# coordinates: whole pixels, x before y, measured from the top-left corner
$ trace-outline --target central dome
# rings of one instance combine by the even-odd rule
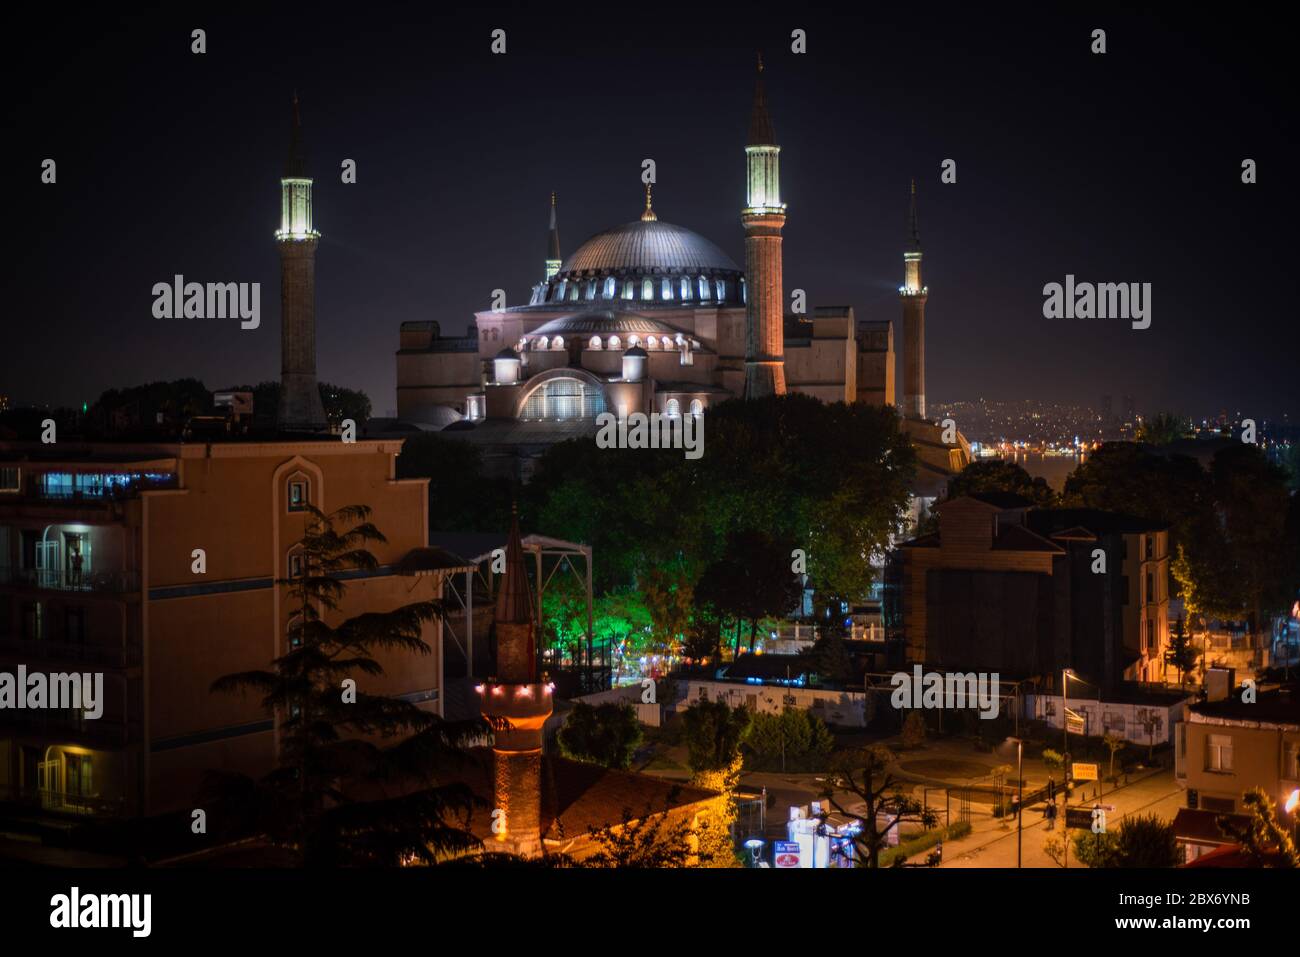
[[[657,220],[641,220],[623,224],[599,233],[586,241],[562,263],[559,275],[564,278],[631,273],[662,274],[689,273],[693,274],[740,273],[740,268],[715,244],[689,229]]]

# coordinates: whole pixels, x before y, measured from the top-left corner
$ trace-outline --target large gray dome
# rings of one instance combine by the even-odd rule
[[[656,220],[641,220],[623,224],[600,233],[587,240],[562,263],[559,276],[569,278],[636,273],[653,275],[739,273],[741,269],[715,244],[687,228]]]

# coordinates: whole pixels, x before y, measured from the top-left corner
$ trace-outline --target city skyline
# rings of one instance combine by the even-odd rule
[[[786,293],[806,289],[809,305],[853,305],[860,320],[896,320],[909,179],[917,177],[929,288],[928,389],[935,400],[961,395],[1093,402],[1099,393],[1132,394],[1146,410],[1241,409],[1263,419],[1295,414],[1287,366],[1297,332],[1285,320],[1285,288],[1253,277],[1283,274],[1284,202],[1263,172],[1254,186],[1239,181],[1242,156],[1267,166],[1274,130],[1262,121],[1269,95],[1204,114],[1232,133],[1147,176],[1122,152],[1142,122],[1172,151],[1193,105],[1192,88],[1164,104],[1173,112],[1139,120],[1119,110],[1114,132],[1062,154],[1068,132],[1014,118],[1044,115],[1014,72],[1069,56],[1068,96],[1050,98],[1104,114],[1126,100],[1125,82],[1154,98],[1153,75],[1197,68],[1197,94],[1218,88],[1221,108],[1233,73],[1198,33],[1176,52],[1154,18],[1115,24],[1105,56],[1087,53],[1087,29],[1066,20],[1025,19],[990,35],[952,17],[921,32],[908,20],[869,24],[861,46],[808,18],[809,53],[790,54],[787,32],[773,27],[724,31],[725,43],[709,44],[707,27],[685,47],[665,28],[647,24],[635,38],[614,29],[607,49],[568,53],[557,28],[543,19],[506,22],[508,53],[492,56],[488,20],[446,26],[437,60],[386,54],[378,43],[342,39],[330,23],[306,24],[302,52],[258,62],[269,37],[209,27],[209,53],[190,54],[188,30],[156,21],[115,39],[134,49],[128,75],[88,89],[85,77],[110,50],[100,45],[50,79],[19,112],[18,125],[59,165],[56,185],[40,184],[36,164],[19,192],[19,219],[38,237],[26,250],[17,311],[55,319],[23,329],[23,348],[6,353],[2,388],[13,400],[79,406],[109,388],[194,375],[211,388],[275,379],[279,318],[273,232],[289,95],[298,90],[316,188],[319,379],[366,391],[378,416],[395,407],[393,363],[400,321],[431,319],[458,335],[498,287],[518,304],[541,276],[550,192],[557,191],[562,254],[601,229],[639,213],[641,159],[656,159],[655,209],[742,258],[740,153],[755,48],[766,49],[769,94],[783,140]],[[202,282],[261,282],[263,320],[255,331],[215,320],[155,320],[149,290],[177,273]],[[1154,323],[1143,331],[1116,320],[1044,319],[1042,287],[1069,275],[1091,282],[1152,282]],[[384,37],[392,54],[432,42],[390,18]],[[346,53],[347,69],[325,69],[309,52],[323,44]],[[958,76],[990,52],[1009,58],[973,83]],[[909,48],[926,68],[898,82],[891,71]],[[596,82],[611,73],[654,78],[653,88]],[[177,78],[164,89],[148,83],[150,66],[165,63]],[[939,182],[943,158],[957,160],[957,183]],[[339,164],[356,160],[357,184],[339,182]],[[1178,201],[1203,177],[1195,211]],[[23,360],[32,354],[59,354],[57,367]],[[986,135],[993,119],[1009,124],[1005,137]],[[1150,232],[1124,220],[1123,211],[1145,218]],[[440,78],[470,78],[450,88]]]

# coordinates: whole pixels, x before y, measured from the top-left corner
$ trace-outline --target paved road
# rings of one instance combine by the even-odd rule
[[[969,837],[945,844],[943,867],[970,868],[1017,867],[1017,840],[1014,820],[1010,821],[1008,830],[1001,830],[1001,822],[986,816],[976,815],[973,820],[973,832]],[[1127,815],[1139,813],[1156,815],[1164,820],[1172,820],[1179,808],[1185,806],[1185,792],[1176,785],[1172,769],[1166,769],[1114,791],[1107,791],[1100,800],[1104,804],[1115,805],[1116,810],[1107,813],[1107,826],[1113,829]],[[1044,842],[1053,835],[1059,836],[1062,818],[1058,817],[1056,830],[1048,833],[1040,805],[1036,808],[1026,807],[1023,819],[1023,867],[1060,868],[1043,850]],[[1078,790],[1072,806],[1078,806]]]

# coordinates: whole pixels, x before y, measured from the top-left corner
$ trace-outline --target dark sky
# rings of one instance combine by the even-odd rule
[[[1225,408],[1267,418],[1297,409],[1295,110],[1283,82],[1289,36],[1242,15],[1200,21],[1184,6],[1162,13],[1073,15],[979,4],[974,12],[924,5],[828,13],[802,5],[725,9],[617,4],[455,12],[433,5],[364,4],[203,13],[55,16],[11,33],[6,104],[7,262],[0,391],[20,400],[71,404],[143,380],[196,376],[212,388],[279,377],[278,185],[287,146],[290,92],[298,89],[315,180],[319,376],[370,393],[377,415],[394,408],[394,353],[402,320],[434,319],[459,334],[497,286],[519,303],[541,274],[549,191],[559,191],[562,249],[640,212],[640,160],[657,160],[659,217],[701,232],[743,263],[744,147],[755,49],[764,49],[787,210],[785,289],[806,288],[811,305],[853,304],[860,318],[896,319],[908,177],[918,177],[928,300],[928,391],[931,398],[1035,398],[1096,404],[1103,393],[1135,395],[1140,410],[1203,414]],[[262,328],[241,332],[236,321],[153,319],[151,286],[178,273],[193,281],[262,282]],[[1140,332],[1122,320],[1045,320],[1041,287],[1070,273],[1084,281],[1153,283],[1153,326]],[[507,29],[508,54],[488,53],[492,28]],[[38,182],[43,158],[58,160],[58,185]],[[207,29],[208,53],[189,53],[191,28]],[[1107,29],[1108,53],[1088,52],[1093,27]],[[358,161],[358,184],[340,184],[342,159]],[[1258,161],[1259,184],[1240,183],[1240,162]],[[790,30],[807,30],[808,53],[790,53]],[[957,160],[958,183],[940,184],[940,162]]]

